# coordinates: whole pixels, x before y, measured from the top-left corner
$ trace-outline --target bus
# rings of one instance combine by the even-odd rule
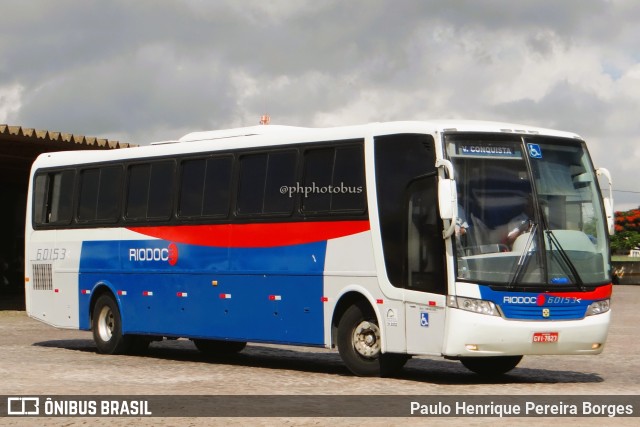
[[[461,361],[466,368],[481,375],[500,375],[513,369],[525,355],[595,355],[602,352],[608,332],[612,287],[609,240],[613,223],[610,176],[606,169],[594,169],[585,141],[573,133],[520,125],[475,121],[411,121],[316,129],[273,125],[191,133],[177,140],[118,150],[44,153],[35,160],[30,177],[26,223],[26,308],[30,317],[56,327],[91,331],[99,354],[142,353],[154,340],[191,339],[202,353],[213,356],[240,352],[248,342],[336,348],[347,368],[357,376],[391,376],[413,356],[437,356]],[[609,197],[603,197],[599,179],[609,179]]]

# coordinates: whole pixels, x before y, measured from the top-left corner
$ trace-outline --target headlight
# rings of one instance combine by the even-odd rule
[[[597,301],[589,305],[587,310],[586,315],[587,316],[605,313],[606,312],[610,310],[610,300],[608,299],[604,299],[606,300]]]
[[[493,302],[489,301],[463,297],[449,296],[446,304],[450,307],[458,308],[467,311],[494,316],[501,316],[496,306]]]

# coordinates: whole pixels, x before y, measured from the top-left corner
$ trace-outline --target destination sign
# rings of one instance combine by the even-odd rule
[[[501,145],[477,143],[458,143],[456,146],[456,154],[459,156],[488,157],[519,158],[521,158],[521,148],[514,145]]]

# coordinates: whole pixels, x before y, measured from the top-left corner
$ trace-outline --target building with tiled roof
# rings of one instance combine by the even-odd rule
[[[1,197],[0,222],[0,308],[2,301],[12,294],[22,294],[24,276],[23,267],[25,206],[30,169],[33,162],[38,155],[45,152],[79,150],[100,150],[128,148],[129,144],[102,138],[90,137],[83,135],[0,124],[0,193]]]

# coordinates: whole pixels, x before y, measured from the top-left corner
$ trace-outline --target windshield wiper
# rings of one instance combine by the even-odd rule
[[[549,240],[550,249],[552,254],[554,254],[553,248],[550,246],[555,246],[560,257],[564,262],[565,265],[573,276],[577,286],[582,292],[586,291],[584,284],[577,270],[564,249],[562,247],[556,236],[554,234],[550,229],[543,230],[547,236]]]

